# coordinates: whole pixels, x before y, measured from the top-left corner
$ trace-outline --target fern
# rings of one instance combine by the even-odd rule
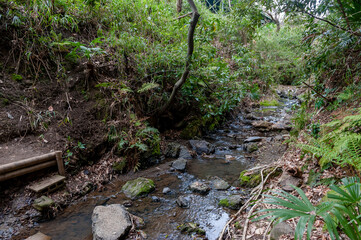
[[[309,144],[298,144],[297,146],[301,148],[305,152],[313,155],[319,158],[319,162],[322,167],[331,162],[335,163],[341,166],[350,165],[360,172],[361,168],[361,134],[358,134],[357,128],[361,128],[361,114],[344,117],[342,120],[335,120],[322,126],[322,136],[317,139],[307,135],[305,137]]]

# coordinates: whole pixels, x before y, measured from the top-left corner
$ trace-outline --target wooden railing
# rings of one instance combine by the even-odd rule
[[[56,151],[50,153],[22,160],[0,166],[0,182],[23,175],[40,170],[46,168],[57,165],[59,174],[65,176],[65,169],[64,164],[62,159],[62,155],[61,151]]]

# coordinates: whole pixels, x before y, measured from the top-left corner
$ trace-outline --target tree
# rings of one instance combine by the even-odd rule
[[[176,82],[174,86],[171,94],[168,100],[157,112],[157,114],[161,114],[165,112],[172,103],[174,101],[176,94],[186,81],[190,71],[190,67],[192,59],[192,56],[194,48],[194,34],[197,23],[200,16],[198,12],[197,8],[193,0],[187,0],[192,10],[192,16],[189,28],[188,37],[188,49],[187,56],[186,58],[184,71],[180,79]]]

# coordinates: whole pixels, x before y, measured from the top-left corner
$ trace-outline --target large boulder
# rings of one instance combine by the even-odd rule
[[[208,142],[204,140],[190,140],[189,142],[195,152],[200,155],[204,153],[206,154],[210,154],[215,152],[215,147],[211,144]]]
[[[130,230],[132,226],[131,219],[130,221],[129,213],[119,204],[112,204],[114,205],[102,206],[98,206],[93,210],[92,219],[92,226],[93,240],[116,240],[121,239],[126,237]]]
[[[128,197],[133,199],[147,195],[149,193],[155,189],[155,185],[153,181],[152,180],[140,177],[140,178],[135,179],[127,182],[122,188],[122,190],[125,194]]]

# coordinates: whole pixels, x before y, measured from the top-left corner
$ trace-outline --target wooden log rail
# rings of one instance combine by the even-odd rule
[[[0,182],[3,181],[33,172],[46,168],[57,165],[59,174],[65,176],[65,169],[64,164],[62,159],[62,155],[61,151],[57,151],[46,154],[26,159],[11,163],[0,166]]]

